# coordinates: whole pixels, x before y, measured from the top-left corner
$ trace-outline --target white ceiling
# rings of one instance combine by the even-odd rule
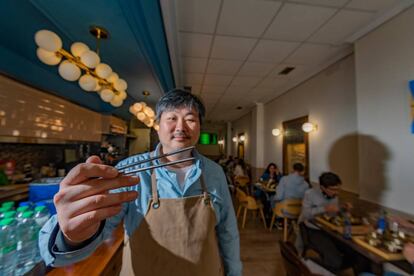
[[[169,42],[170,54],[179,56],[173,59],[174,74],[178,86],[192,86],[192,93],[200,95],[207,108],[207,119],[214,121],[232,121],[247,113],[258,102],[266,102],[282,94],[292,87],[303,81],[332,63],[352,52],[352,42],[364,34],[403,10],[413,4],[413,0],[287,0],[281,1],[259,0],[175,0],[161,1],[165,25],[174,24],[176,26],[166,26],[167,35]],[[281,76],[277,74],[287,66],[296,67],[288,76]],[[242,106],[241,111],[235,108]]]

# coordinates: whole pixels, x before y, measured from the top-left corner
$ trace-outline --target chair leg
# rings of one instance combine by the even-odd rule
[[[258,209],[260,210],[260,214],[264,224],[264,228],[267,229],[266,221],[264,216],[263,209],[263,208]]]
[[[288,221],[287,217],[284,217],[284,226],[283,241],[285,242],[287,241],[288,233]]]
[[[275,222],[276,216],[276,215],[274,212],[271,220],[271,223],[269,227],[269,230],[271,233],[272,229],[272,228]]]
[[[239,206],[238,206],[236,218],[238,219],[239,218],[242,207],[242,206],[239,202]]]
[[[245,225],[246,218],[247,212],[247,208],[244,209],[243,220],[242,225],[242,229],[244,229]]]

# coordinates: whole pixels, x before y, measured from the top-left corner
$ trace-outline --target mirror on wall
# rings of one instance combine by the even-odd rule
[[[309,153],[308,134],[302,130],[302,125],[308,121],[308,116],[303,116],[295,119],[283,122],[284,135],[283,136],[283,173],[287,174],[291,172],[294,163],[302,163],[305,167],[305,178],[309,178]]]

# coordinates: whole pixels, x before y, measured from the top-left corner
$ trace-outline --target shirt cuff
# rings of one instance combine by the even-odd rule
[[[66,242],[64,236],[62,232],[59,227],[58,232],[56,236],[55,242],[51,249],[51,252],[54,253],[61,252],[59,253],[66,252],[70,252],[78,250],[83,248],[90,244],[93,241],[101,234],[104,228],[105,224],[105,220],[103,221],[102,221],[98,230],[92,237],[81,243],[77,245],[71,245]]]

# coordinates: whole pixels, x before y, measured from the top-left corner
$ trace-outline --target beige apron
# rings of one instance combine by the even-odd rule
[[[224,275],[223,268],[219,252],[215,229],[216,221],[215,213],[202,176],[200,176],[203,195],[182,198],[162,199],[158,198],[156,177],[153,171],[152,176],[152,198],[149,203],[148,211],[140,224],[130,238],[125,234],[122,269],[120,275],[124,276],[128,275],[157,276],[169,275],[186,276],[203,275],[207,276]]]

